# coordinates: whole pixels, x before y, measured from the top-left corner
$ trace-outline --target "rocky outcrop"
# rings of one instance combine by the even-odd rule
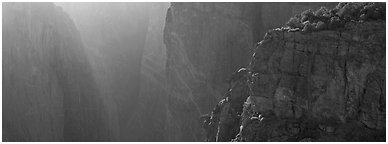
[[[222,3],[222,6],[214,3],[172,3],[167,13],[166,23],[164,31],[164,40],[167,50],[167,61],[166,70],[168,83],[167,87],[168,97],[167,130],[170,135],[168,141],[201,141],[200,124],[197,117],[209,111],[221,97],[223,92],[227,86],[226,81],[233,69],[248,62],[249,49],[254,43],[252,38],[251,27],[243,20],[242,7],[236,4]]]
[[[3,85],[3,93],[2,97],[3,103],[3,141],[110,141],[106,116],[107,116],[101,97],[101,94],[91,73],[91,66],[88,60],[78,31],[70,18],[58,7],[51,3],[3,3]]]
[[[244,104],[243,111],[240,118],[240,131],[236,137],[235,141],[385,141],[385,114],[385,106],[386,102],[385,91],[385,45],[386,41],[385,32],[385,3],[354,3],[346,4],[340,3],[334,10],[334,15],[324,15],[329,18],[333,16],[338,20],[333,23],[325,21],[326,27],[322,29],[310,26],[324,21],[314,21],[322,10],[315,11],[310,18],[303,18],[308,11],[304,12],[300,20],[305,26],[296,29],[292,27],[270,30],[256,48],[249,66],[247,82],[249,89],[249,96]],[[352,12],[348,15],[340,15],[344,11]],[[366,8],[373,11],[363,13]],[[238,113],[228,112],[234,115],[239,115]],[[370,15],[366,18],[363,14]]]
[[[385,21],[379,22],[347,23],[345,31],[328,31],[314,32],[310,34],[301,34],[301,32],[293,32],[275,31],[268,33],[268,39],[263,41],[256,51],[252,63],[252,73],[258,73],[259,77],[253,86],[253,94],[246,103],[254,105],[252,111],[264,114],[264,120],[259,123],[257,128],[258,134],[252,137],[252,133],[242,134],[242,139],[249,141],[296,141],[308,138],[314,141],[378,141],[385,140],[385,92],[384,88],[385,78]],[[288,128],[289,132],[281,128]],[[266,120],[266,114],[270,119]],[[272,135],[262,136],[272,133]],[[290,135],[281,135],[286,133]]]
[[[233,72],[241,67],[247,66],[250,60],[255,43],[261,39],[267,30],[281,26],[292,16],[309,8],[314,8],[318,9],[322,6],[334,6],[334,3],[172,3],[167,12],[166,23],[164,31],[164,41],[166,45],[167,61],[166,67],[167,81],[167,91],[168,95],[166,131],[170,134],[167,141],[202,141],[206,139],[201,131],[201,124],[198,119],[201,115],[209,112],[217,102],[222,99],[229,86],[228,80]]]

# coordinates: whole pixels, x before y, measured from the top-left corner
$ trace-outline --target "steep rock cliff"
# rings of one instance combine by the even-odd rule
[[[108,126],[105,119],[107,115],[94,79],[90,74],[91,70],[79,33],[76,29],[71,19],[58,7],[51,3],[3,3],[3,88],[3,141],[109,141]]]
[[[249,141],[369,141],[385,141],[385,24],[385,15],[383,20],[357,21],[348,21],[340,28],[308,33],[301,31],[292,32],[278,29],[267,33],[265,40],[258,46],[251,62],[251,73],[260,75],[252,85],[252,95],[246,102],[253,105],[252,110],[262,114],[265,118],[258,123],[247,126],[251,131],[242,133],[242,139]],[[378,11],[385,11],[385,3],[384,8]]]
[[[167,120],[166,129],[170,135],[168,141],[204,141],[204,135],[201,131],[200,126],[199,116],[208,113],[219,100],[222,99],[223,95],[229,88],[228,80],[232,72],[241,67],[245,67],[249,63],[255,43],[261,39],[269,28],[275,28],[282,25],[292,16],[309,8],[320,8],[320,6],[327,6],[331,7],[335,5],[334,3],[172,3],[167,12],[166,23],[164,31],[164,41],[166,45],[167,61],[166,65],[168,102],[167,107]]]
[[[294,135],[282,137],[300,140],[304,138],[311,138],[315,141],[347,141],[380,140],[368,135],[374,133],[369,129],[384,130],[379,132],[385,132],[385,22],[366,22],[364,23],[349,23],[345,31],[329,31],[315,32],[308,34],[301,34],[301,32],[294,32],[274,31],[268,34],[272,37],[263,41],[256,51],[252,63],[252,73],[257,73],[259,77],[254,85],[252,95],[246,103],[254,104],[253,111],[265,115],[273,112],[275,116],[269,121],[263,121],[263,126],[276,130],[267,132],[276,133],[277,128],[295,122],[289,129],[298,131]],[[275,139],[281,136],[274,134],[264,138],[260,134],[250,140],[269,140],[280,141],[292,139]],[[314,132],[308,131],[310,127],[315,127]],[[304,128],[305,123],[312,123]],[[275,121],[283,121],[281,125]],[[243,139],[247,135],[242,134]],[[283,133],[292,133],[287,131]]]
[[[336,8],[328,11],[322,9],[311,13],[307,10],[297,17],[297,21],[302,22],[301,28],[281,28],[269,31],[256,49],[246,73],[242,80],[246,84],[238,87],[249,87],[249,96],[244,104],[240,102],[244,111],[240,114],[226,107],[224,100],[216,107],[222,107],[218,116],[214,109],[210,121],[219,116],[220,121],[216,121],[217,134],[221,133],[225,124],[234,128],[239,127],[227,121],[237,119],[240,123],[240,130],[236,136],[235,141],[385,141],[385,106],[386,102],[385,91],[385,3],[354,3],[346,4],[340,3]],[[245,97],[248,95],[232,95],[229,99],[231,104],[236,101],[236,97]],[[223,112],[238,116],[236,119],[222,114]],[[294,17],[290,21],[295,21]]]
[[[164,37],[164,41],[167,49],[167,62],[166,69],[168,84],[168,97],[167,130],[170,135],[169,141],[199,141],[201,138],[200,131],[200,127],[198,119],[200,115],[210,110],[210,109],[221,96],[222,91],[227,87],[224,82],[234,68],[248,63],[249,49],[253,44],[251,29],[247,23],[241,18],[243,6],[225,3],[221,6],[213,3],[172,3],[167,13]]]

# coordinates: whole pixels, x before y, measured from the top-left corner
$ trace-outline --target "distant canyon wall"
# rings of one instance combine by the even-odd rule
[[[140,79],[139,103],[133,115],[131,126],[133,137],[133,141],[148,141],[154,142],[163,141],[167,141],[166,137],[169,135],[165,130],[166,120],[166,104],[167,100],[166,93],[166,74],[165,70],[166,60],[166,49],[163,40],[163,31],[166,13],[169,3],[152,3],[149,12],[149,22],[145,45],[144,47],[141,64]]]
[[[114,137],[114,141],[164,141],[164,130],[165,110],[165,71],[165,48],[163,43],[162,34],[166,11],[169,3],[55,3],[62,7],[74,21],[80,32],[93,68],[93,74],[96,78],[103,95],[104,101],[109,113],[110,127]]]
[[[169,3],[27,3],[5,3],[3,7],[3,77],[4,88],[3,95],[3,141],[165,141],[164,120],[166,110],[165,105],[165,49],[162,37],[165,14]]]
[[[3,141],[109,141],[110,139],[106,117],[107,113],[103,104],[100,91],[94,78],[91,74],[92,70],[79,34],[72,20],[58,7],[51,3],[3,3],[3,88]]]

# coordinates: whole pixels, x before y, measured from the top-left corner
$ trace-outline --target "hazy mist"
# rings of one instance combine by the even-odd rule
[[[17,135],[30,135],[31,138],[21,139],[27,141],[44,140],[87,141],[91,139],[99,141],[164,141],[164,118],[165,114],[164,87],[165,48],[163,42],[162,36],[166,11],[170,3],[57,3],[53,5],[46,3],[4,3],[3,8],[3,34],[4,38],[3,53],[4,83],[11,88],[4,88],[3,107],[4,125],[8,126],[8,121],[21,126],[22,132],[9,132],[8,129],[3,129],[3,139],[14,141]],[[22,65],[29,65],[27,61],[40,64],[50,63],[57,60],[56,54],[62,55],[61,49],[77,54],[86,63],[82,64],[71,55],[66,58],[75,62],[59,71],[41,71],[36,74],[50,74],[57,75],[62,73],[77,72],[77,69],[71,68],[76,64],[81,64],[80,68],[88,69],[87,76],[92,80],[76,88],[67,89],[62,86],[54,86],[52,80],[45,80],[40,76],[28,76],[29,74],[20,74],[14,77],[15,72],[27,72],[31,69],[33,74],[41,70],[50,70],[50,67],[34,67],[30,68]],[[48,97],[56,98],[59,107],[54,109],[47,105],[47,109],[51,109],[53,114],[44,116],[43,119],[53,119],[47,127],[52,127],[57,124],[58,128],[50,131],[57,136],[52,139],[50,134],[43,136],[34,136],[37,132],[32,131],[33,126],[43,127],[31,121],[22,121],[18,124],[20,116],[6,113],[20,104],[15,103],[19,99],[25,102],[45,104],[50,101],[38,93],[45,93],[56,89],[62,89],[61,94],[49,93]],[[89,93],[90,97],[84,103],[80,102],[76,106],[85,107],[93,105],[86,109],[93,109],[95,117],[81,117],[77,115],[88,115],[88,111],[73,115],[76,120],[67,120],[69,109],[76,109],[71,102],[66,103],[66,97],[73,97],[65,94],[69,91],[81,93],[90,87],[94,87],[93,93]],[[65,39],[71,38],[75,41],[64,41],[66,45],[77,43],[79,47],[69,46],[79,52],[71,50],[65,46],[54,51],[50,45],[44,45],[46,41],[55,45],[59,43],[52,40],[62,41],[61,36]],[[87,128],[92,130],[65,130],[75,123],[84,123],[99,121]],[[14,70],[8,66],[13,67],[20,54],[33,54],[31,59],[21,63],[20,69]],[[27,105],[21,104],[19,108],[26,107],[17,113],[23,115],[28,109],[45,115],[44,110],[31,108],[38,104]],[[85,83],[85,77],[76,74],[63,78],[68,79],[73,78]],[[17,89],[25,89],[28,99],[22,98],[19,93],[15,93]],[[41,56],[29,52],[21,52],[28,50],[32,51],[31,47],[37,47],[35,51],[39,53],[44,52]],[[36,82],[32,78],[43,80],[42,84],[30,84],[26,81]],[[69,26],[73,32],[66,34],[56,34],[60,31],[69,31]],[[31,36],[24,38],[22,33],[16,30],[22,31]],[[26,16],[19,22],[15,17]],[[10,46],[20,47],[18,51]],[[65,98],[62,105],[61,95]],[[7,39],[16,35],[20,35],[12,39]],[[41,86],[38,90],[32,86]],[[63,21],[66,26],[59,25]],[[11,85],[11,81],[19,85]],[[36,61],[34,57],[44,62]],[[73,125],[79,128],[83,128],[79,125]],[[19,75],[25,77],[20,80]],[[62,16],[56,16],[59,12]],[[64,66],[68,63],[66,59]],[[12,108],[6,104],[11,104]],[[84,131],[85,135],[80,134]],[[65,120],[60,119],[62,116]]]
[[[332,141],[386,141],[386,89],[386,55],[386,14],[385,3],[280,2],[181,2],[149,3],[115,2],[77,3],[3,2],[2,7],[2,141],[25,141],[52,142],[71,141],[146,142],[181,141],[234,142],[257,141],[265,142],[282,141],[311,142]]]

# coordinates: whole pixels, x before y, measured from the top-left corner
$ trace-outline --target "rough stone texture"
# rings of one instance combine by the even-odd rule
[[[292,32],[278,29],[268,32],[265,38],[256,49],[251,62],[251,74],[259,73],[259,79],[253,85],[253,94],[246,102],[255,104],[251,110],[264,114],[264,119],[246,129],[253,131],[242,134],[242,141],[385,141],[385,42],[385,20],[358,22],[348,22],[342,30],[319,31],[310,33]]]
[[[166,70],[168,83],[167,84],[168,101],[167,110],[168,108],[166,130],[172,136],[168,137],[168,141],[205,141],[204,135],[201,131],[200,115],[208,113],[218,101],[222,99],[223,94],[228,90],[228,85],[227,81],[233,72],[239,68],[247,66],[250,60],[252,54],[252,50],[256,42],[262,39],[267,30],[281,26],[297,13],[309,8],[317,9],[321,6],[326,6],[333,7],[336,3],[172,3],[167,13],[166,23],[164,33],[164,41],[166,45],[167,59]]]
[[[385,31],[385,5],[381,3],[355,3],[343,4],[339,3],[335,11],[352,11],[357,14],[350,13],[338,17],[342,25],[325,29],[317,29],[309,31],[287,27],[270,30],[256,48],[249,66],[246,83],[249,88],[249,94],[244,93],[238,94],[234,97],[245,97],[249,95],[245,103],[236,101],[236,99],[226,100],[231,103],[238,103],[244,107],[241,114],[232,112],[237,108],[229,108],[222,105],[216,105],[209,120],[221,118],[217,109],[221,109],[221,113],[227,112],[233,116],[224,121],[234,120],[233,115],[240,117],[240,123],[225,131],[233,131],[235,127],[240,127],[240,131],[232,141],[385,141]],[[363,13],[364,9],[373,10],[366,14],[372,17],[359,19]],[[219,120],[218,125],[218,134],[223,122]],[[349,20],[342,17],[351,15]],[[314,12],[315,16],[320,16],[318,12]],[[219,103],[226,103],[224,99]],[[247,87],[241,84],[240,88]],[[207,130],[208,133],[215,130]],[[231,93],[237,89],[233,88]],[[307,16],[302,13],[302,17]]]
[[[107,114],[102,101],[100,92],[94,79],[91,73],[91,66],[88,60],[78,31],[70,18],[58,7],[51,3],[3,3],[3,46],[2,50],[3,56],[3,92],[2,97],[3,119],[3,141],[110,141],[107,122]]]
[[[201,129],[199,119],[200,115],[209,112],[217,100],[221,99],[222,93],[226,90],[227,86],[226,81],[232,70],[244,65],[248,62],[249,50],[253,45],[252,30],[243,18],[243,9],[249,5],[242,7],[236,4],[224,3],[215,4],[213,3],[172,3],[167,13],[164,37],[167,50],[167,63],[166,68],[168,84],[168,97],[167,130],[170,134],[169,141],[203,141],[200,131]]]

